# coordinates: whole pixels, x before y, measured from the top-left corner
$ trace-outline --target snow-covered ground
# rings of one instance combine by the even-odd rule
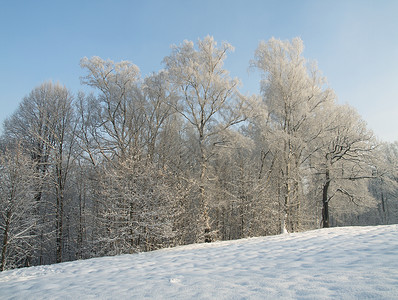
[[[99,258],[47,266],[41,266],[8,271],[0,273],[0,299],[165,299],[398,299],[398,225],[373,227],[353,227],[324,229],[301,233],[206,244],[198,244],[133,255]]]

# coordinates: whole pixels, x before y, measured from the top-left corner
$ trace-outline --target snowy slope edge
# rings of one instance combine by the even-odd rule
[[[133,255],[125,255],[114,257],[107,257],[13,270],[0,273],[0,282],[1,298],[8,299],[75,299],[83,296],[87,299],[147,298],[156,299],[176,298],[181,299],[241,299],[245,298],[256,299],[308,299],[333,298],[348,299],[363,298],[398,299],[398,225],[369,227],[349,227],[322,229],[307,232],[212,243],[183,246]]]

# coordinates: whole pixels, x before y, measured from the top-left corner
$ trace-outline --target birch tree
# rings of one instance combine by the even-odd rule
[[[166,124],[167,120],[174,112],[171,105],[176,102],[176,96],[173,92],[168,81],[166,72],[160,71],[159,73],[155,73],[145,78],[142,88],[143,94],[145,98],[145,119],[146,123],[145,140],[148,155],[152,162],[154,162],[157,144],[158,144],[159,137]],[[157,153],[158,155],[162,155],[161,153]]]
[[[90,124],[96,126],[91,133],[92,141],[96,143],[96,147],[107,160],[117,157],[123,159],[131,155],[135,155],[134,150],[139,148],[141,141],[144,122],[144,115],[142,111],[144,109],[143,98],[138,88],[139,74],[139,68],[135,65],[127,61],[123,61],[116,63],[111,60],[104,60],[99,57],[94,57],[90,58],[84,57],[80,63],[81,67],[88,71],[87,75],[81,78],[81,82],[96,89],[98,96],[96,99],[91,99],[92,105],[97,106],[94,112],[99,115],[93,115],[93,112],[85,112],[92,116],[92,120],[96,120],[95,124]]]
[[[263,79],[261,83],[261,89],[268,116],[263,129],[268,149],[264,149],[264,153],[271,155],[275,158],[274,166],[279,168],[280,184],[280,195],[283,199],[283,210],[281,218],[281,230],[295,231],[300,229],[301,190],[302,180],[301,168],[306,160],[310,157],[312,153],[309,146],[319,135],[322,129],[319,125],[322,121],[319,117],[319,113],[324,105],[334,99],[333,94],[329,89],[325,88],[325,80],[320,74],[315,64],[309,64],[303,56],[304,45],[301,39],[295,38],[291,41],[283,41],[272,38],[267,42],[260,42],[251,65],[263,72]]]
[[[198,40],[197,49],[192,41],[184,41],[180,46],[173,46],[171,55],[165,57],[164,62],[171,82],[178,97],[178,102],[172,106],[185,120],[191,126],[195,133],[195,140],[198,150],[196,157],[198,164],[199,203],[201,208],[201,221],[203,228],[199,239],[209,242],[213,239],[211,232],[211,221],[209,216],[210,200],[206,193],[206,187],[209,177],[209,160],[215,150],[215,136],[243,120],[242,109],[245,105],[245,97],[240,94],[238,90],[239,80],[230,78],[228,71],[223,66],[228,51],[232,51],[233,47],[224,41],[219,48],[213,37],[207,36],[202,40]],[[213,144],[209,143],[212,138]]]

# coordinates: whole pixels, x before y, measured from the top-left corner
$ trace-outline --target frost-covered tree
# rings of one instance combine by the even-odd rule
[[[209,159],[213,155],[215,146],[224,141],[216,139],[223,131],[240,122],[244,119],[242,110],[245,105],[246,98],[238,92],[239,80],[230,78],[229,73],[223,66],[228,51],[232,51],[233,47],[227,43],[222,43],[219,48],[213,37],[207,36],[202,40],[198,40],[197,49],[192,41],[184,41],[180,46],[173,46],[172,53],[164,59],[169,78],[178,97],[178,102],[171,105],[181,115],[192,129],[191,140],[196,142],[195,158],[197,165],[199,196],[201,231],[199,235],[199,240],[209,241],[213,240],[211,232],[211,221],[209,215],[210,203],[207,187],[209,180]]]
[[[375,177],[375,172],[373,155],[376,145],[372,132],[366,128],[366,124],[361,118],[356,111],[347,105],[341,106],[335,105],[325,112],[324,130],[319,140],[318,149],[319,159],[316,170],[317,175],[324,176],[322,187],[322,227],[330,227],[329,210],[329,204],[332,199],[336,198],[345,199],[357,205],[371,205],[373,201],[368,191],[367,184],[368,179]],[[347,207],[348,203],[340,202],[340,207]]]
[[[44,178],[48,171],[51,152],[55,143],[52,128],[57,124],[52,115],[57,112],[49,108],[53,100],[56,93],[63,88],[58,84],[55,85],[51,82],[46,82],[32,90],[28,95],[24,97],[18,108],[13,115],[4,121],[4,137],[8,142],[15,143],[20,142],[22,146],[31,156],[33,161],[37,163],[37,173]],[[43,189],[39,184],[35,199],[39,202],[41,200]]]
[[[276,189],[280,191],[279,196],[283,202],[283,209],[281,218],[282,230],[295,231],[300,229],[302,184],[303,178],[301,171],[302,166],[313,153],[309,145],[315,141],[323,128],[318,125],[322,123],[319,113],[325,105],[334,99],[332,91],[324,88],[325,81],[314,64],[309,64],[303,56],[304,45],[301,39],[295,38],[291,41],[283,41],[272,38],[267,42],[261,42],[256,51],[252,65],[263,72],[263,79],[261,83],[261,89],[265,108],[267,112],[266,121],[259,121],[266,146],[263,151],[271,160],[274,168],[278,168],[279,185]]]
[[[377,172],[378,176],[371,180],[370,185],[370,189],[374,197],[377,199],[379,207],[378,212],[378,216],[376,217],[377,223],[384,224],[394,224],[398,222],[398,142],[388,143],[381,144],[375,155],[379,158],[377,168]]]
[[[126,61],[118,63],[109,60],[105,61],[98,57],[82,59],[81,65],[89,74],[82,78],[82,82],[96,88],[97,96],[85,96],[80,93],[78,107],[80,119],[79,126],[81,130],[79,137],[83,158],[91,162],[96,173],[98,218],[100,229],[95,238],[102,254],[128,253],[153,249],[172,242],[175,236],[173,226],[178,209],[174,206],[178,201],[178,180],[171,182],[167,168],[163,165],[162,156],[156,149],[161,146],[161,136],[166,135],[167,120],[173,112],[170,105],[174,101],[174,97],[163,72],[153,74],[141,82],[138,67]]]
[[[123,159],[131,155],[135,155],[135,150],[139,148],[142,144],[142,128],[144,124],[144,100],[138,88],[139,74],[139,68],[135,65],[127,61],[123,61],[116,63],[110,60],[104,60],[99,57],[93,57],[89,59],[85,57],[81,60],[80,64],[82,68],[88,71],[87,75],[81,78],[82,83],[94,87],[98,93],[97,98],[91,97],[90,102],[86,104],[88,109],[95,108],[94,112],[82,111],[84,117],[90,116],[95,123],[91,123],[92,131],[90,136],[96,147],[106,159],[110,160],[114,157],[119,157]]]
[[[53,105],[55,110],[54,117],[56,120],[51,129],[55,143],[54,142],[52,163],[55,174],[52,176],[55,187],[56,205],[56,237],[57,252],[56,262],[63,262],[64,234],[64,227],[63,227],[65,215],[65,203],[67,195],[67,188],[69,184],[69,173],[74,159],[75,147],[75,132],[76,126],[75,113],[72,104],[72,98],[67,89],[63,89],[60,96],[54,99]]]
[[[44,251],[54,251],[48,248],[54,243],[49,241],[55,233],[56,262],[62,261],[63,229],[65,191],[69,167],[73,151],[74,137],[74,112],[72,108],[73,97],[67,88],[58,83],[46,82],[31,91],[24,99],[15,113],[5,121],[4,130],[5,139],[9,142],[20,143],[23,148],[31,157],[36,167],[36,172],[41,181],[37,181],[35,199],[40,213],[42,226],[40,236],[42,247],[35,247],[40,250],[42,254],[38,254],[40,262],[53,256]]]
[[[28,264],[35,246],[34,240],[37,234],[38,218],[36,207],[38,203],[35,199],[35,185],[37,182],[35,168],[35,163],[28,157],[23,152],[19,144],[12,147],[8,147],[4,152],[0,153],[0,236],[1,254],[0,269],[1,271],[12,268],[24,266]]]
[[[120,163],[117,167],[113,166],[106,168],[100,181],[102,190],[99,195],[102,226],[104,230],[97,246],[103,254],[110,255],[139,252],[152,250],[172,244],[173,234],[174,202],[176,197],[168,187],[163,173],[159,170],[152,168],[150,164],[145,165],[133,156]]]
[[[144,111],[146,127],[144,135],[147,153],[153,162],[157,160],[161,154],[157,149],[161,132],[166,130],[167,120],[174,112],[171,105],[176,102],[176,96],[173,92],[168,81],[166,72],[162,71],[158,73],[154,73],[146,78],[143,83],[142,89],[145,100],[145,113]],[[156,152],[158,157],[154,157]]]

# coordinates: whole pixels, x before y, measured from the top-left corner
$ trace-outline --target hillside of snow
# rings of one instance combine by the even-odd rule
[[[99,258],[47,266],[41,266],[7,271],[0,273],[0,299],[7,299],[189,299],[398,299],[398,225],[371,227],[352,227],[324,229],[300,233],[223,242],[191,245],[139,254]]]

